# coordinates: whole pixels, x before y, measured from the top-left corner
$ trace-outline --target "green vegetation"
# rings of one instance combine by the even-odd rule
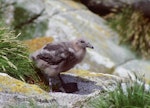
[[[124,8],[120,13],[115,15],[111,18],[108,20],[111,27],[117,31],[120,35],[121,43],[123,43],[128,44],[131,48],[132,49],[137,52],[137,54],[146,58],[150,58],[150,43],[149,45],[150,39],[150,19],[146,17],[140,12],[138,12],[134,10],[131,8]]]
[[[150,108],[150,90],[146,90],[145,87],[145,85],[144,78],[138,78],[136,75],[136,79],[137,80],[124,83],[120,83],[122,82],[118,83],[118,84],[115,90],[113,91],[109,91],[109,92],[105,94],[105,93],[100,95],[99,97],[93,100],[89,103],[91,104],[90,107],[95,108]]]
[[[21,80],[25,80],[26,78],[30,78],[30,77],[35,80],[36,78],[36,74],[32,66],[32,64],[30,60],[28,59],[29,53],[28,54],[27,48],[22,42],[17,39],[18,37],[19,36],[15,36],[14,32],[10,31],[5,25],[1,19],[0,24],[0,72],[3,72],[7,73],[12,76],[16,78]]]

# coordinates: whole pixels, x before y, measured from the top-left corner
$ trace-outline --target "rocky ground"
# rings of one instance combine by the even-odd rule
[[[84,106],[91,98],[96,96],[102,92],[104,92],[109,89],[113,89],[117,80],[118,81],[124,80],[119,77],[107,74],[97,73],[92,72],[75,70],[71,70],[71,71],[62,75],[62,77],[65,83],[77,83],[78,89],[79,90],[73,93],[51,92],[46,92],[38,87],[39,86],[24,83],[24,82],[17,80],[11,77],[6,74],[0,74],[0,81],[1,81],[0,85],[1,89],[0,91],[1,96],[0,99],[1,107],[17,106],[21,105],[30,106],[30,102],[34,102],[37,106],[46,107],[48,107],[53,106],[63,108],[61,107],[74,108],[78,108]]]

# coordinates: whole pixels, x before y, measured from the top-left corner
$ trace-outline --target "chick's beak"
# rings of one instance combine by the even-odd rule
[[[89,43],[88,42],[86,47],[93,49],[95,48]]]

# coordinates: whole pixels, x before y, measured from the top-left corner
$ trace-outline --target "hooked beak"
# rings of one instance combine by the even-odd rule
[[[95,48],[89,43],[87,43],[86,47],[93,49]]]

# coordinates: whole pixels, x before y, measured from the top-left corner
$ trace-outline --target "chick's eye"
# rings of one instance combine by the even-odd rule
[[[82,40],[79,42],[84,43],[86,43]]]

